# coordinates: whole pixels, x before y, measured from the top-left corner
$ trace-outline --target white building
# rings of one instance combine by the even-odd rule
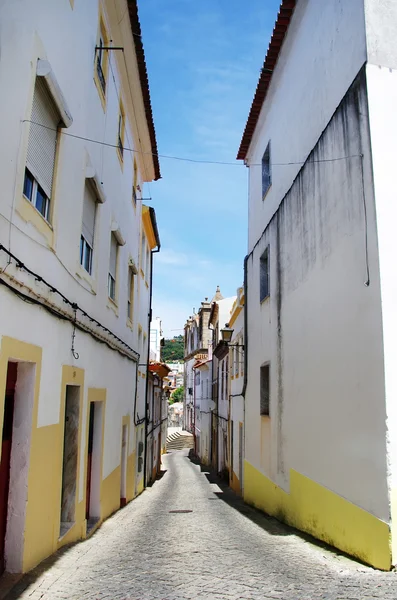
[[[222,341],[221,330],[229,323],[231,310],[237,296],[227,298],[217,298],[212,302],[211,311],[209,319],[209,325],[212,335],[212,346],[213,350],[212,361],[212,399],[214,403],[212,418],[212,466],[219,473],[225,474],[229,471],[230,465],[228,450],[229,446],[229,353],[228,344]]]
[[[194,367],[197,361],[207,360],[208,354],[208,346],[210,334],[208,327],[208,320],[211,307],[211,303],[205,298],[197,314],[190,316],[185,325],[184,332],[184,414],[184,428],[195,436],[196,419],[197,413],[195,398],[195,376]]]
[[[152,320],[150,327],[150,360],[158,362],[161,360],[161,350],[162,328],[162,323],[161,318],[157,317]]]
[[[87,536],[99,523],[141,490],[148,329],[152,252],[159,244],[153,209],[143,208],[141,200],[144,184],[160,177],[147,77],[136,0],[19,0],[2,0],[0,8],[1,35],[0,108],[2,119],[0,150],[0,178],[3,186],[0,202],[0,429],[3,433],[1,470],[2,496],[0,515],[0,562],[8,571],[25,572],[63,545]],[[9,475],[9,493],[3,485]]]
[[[238,155],[249,168],[249,248],[246,264],[245,302],[248,326],[244,336],[248,362],[246,400],[244,498],[257,506],[383,570],[397,560],[395,500],[397,484],[397,413],[395,358],[397,354],[397,285],[394,258],[397,254],[395,227],[394,175],[397,158],[397,54],[396,50],[397,2],[369,0],[283,0]]]
[[[215,406],[211,396],[212,382],[212,362],[210,354],[208,358],[196,361],[193,367],[194,372],[195,392],[194,390],[196,419],[195,425],[196,439],[196,453],[199,457],[201,462],[206,465],[210,464],[211,448],[211,419],[212,411]]]
[[[233,330],[231,341],[229,345],[229,396],[230,400],[229,427],[229,454],[230,458],[229,471],[229,485],[238,493],[242,494],[243,474],[244,448],[244,370],[245,370],[244,359],[244,291],[242,287],[237,290],[237,297],[232,307],[229,320],[229,328]]]

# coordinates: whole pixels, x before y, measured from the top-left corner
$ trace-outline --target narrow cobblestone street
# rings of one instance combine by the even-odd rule
[[[288,528],[246,506],[228,489],[221,490],[198,466],[189,460],[186,450],[169,453],[163,457],[165,475],[134,501],[107,521],[90,539],[60,552],[23,578],[9,594],[7,600],[105,599],[122,600],[241,599],[326,600],[376,598],[397,599],[397,574],[377,572],[312,542]]]

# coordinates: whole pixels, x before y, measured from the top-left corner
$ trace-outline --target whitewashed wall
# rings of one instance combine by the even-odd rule
[[[386,414],[384,396],[381,306],[375,211],[368,123],[365,69],[359,70],[365,60],[365,42],[361,3],[343,4],[329,0],[325,6],[311,1],[300,3],[273,79],[273,87],[262,111],[261,120],[250,150],[252,162],[259,162],[270,137],[273,162],[305,159],[313,148],[309,160],[286,195],[300,166],[273,168],[273,185],[264,202],[261,197],[260,174],[252,168],[250,198],[250,250],[258,242],[248,261],[248,384],[246,400],[246,459],[285,489],[289,490],[289,472],[292,468],[384,520],[389,520],[386,454]],[[270,248],[270,298],[260,304],[259,285],[259,260],[268,244]],[[260,417],[260,366],[270,362],[270,417]],[[367,280],[366,251],[370,275],[370,286],[363,285]],[[351,158],[330,162],[321,161],[347,156]]]
[[[74,2],[74,10],[68,0],[49,0],[12,2],[4,0],[0,8],[0,84],[8,92],[0,96],[0,111],[2,115],[2,142],[0,146],[0,178],[2,182],[2,194],[0,200],[0,241],[11,249],[26,265],[39,274],[131,346],[137,348],[137,317],[147,314],[148,290],[143,293],[139,307],[139,290],[136,284],[134,328],[127,327],[127,307],[128,261],[131,257],[138,266],[141,216],[141,206],[139,201],[135,210],[132,205],[133,153],[125,152],[123,170],[120,165],[115,148],[61,135],[58,146],[58,160],[52,202],[54,206],[53,228],[55,239],[54,247],[50,249],[45,237],[29,222],[25,222],[18,209],[21,202],[29,131],[32,103],[38,57],[49,61],[73,117],[73,124],[65,133],[116,145],[118,123],[120,82],[115,53],[110,53],[106,109],[104,113],[94,79],[94,54],[97,41],[99,12],[97,0]],[[86,369],[85,386],[106,387],[108,391],[105,425],[104,478],[120,463],[121,415],[130,414],[132,424],[135,387],[135,364],[78,331],[76,338],[77,362],[71,354],[71,324],[63,324],[40,309],[24,304],[2,288],[0,292],[1,298],[0,333],[43,347],[43,371],[39,410],[39,426],[59,422],[59,412],[61,365],[70,364]],[[98,206],[95,239],[93,277],[86,276],[78,264],[86,164],[88,159],[103,185],[106,202]],[[127,244],[119,248],[118,267],[118,309],[109,304],[107,285],[111,228],[113,223],[117,223]],[[130,123],[126,114],[125,146],[138,149],[133,138],[134,124]],[[117,19],[114,2],[111,14],[103,12],[108,27]],[[137,85],[136,99],[137,116],[141,118],[143,105]],[[134,430],[130,428],[130,453],[135,447]],[[142,163],[138,158],[139,182],[143,188]],[[140,124],[143,139],[148,134],[144,120]],[[137,65],[131,65],[132,77],[137,76]],[[32,278],[28,283],[43,290]],[[83,493],[80,480],[79,498]],[[3,254],[0,265],[5,264]],[[54,296],[54,302],[62,302]]]
[[[271,83],[247,157],[248,165],[258,165],[250,167],[249,182],[250,192],[249,215],[249,250],[251,250],[284,196],[354,78],[366,60],[366,53],[363,0],[352,0],[345,2],[334,0],[323,2],[316,0],[300,0],[297,5],[272,78]],[[266,197],[266,202],[262,202],[261,181],[261,160],[270,139],[273,183]],[[299,163],[291,166],[277,166],[289,162]]]
[[[243,474],[240,470],[240,451],[244,455],[244,447],[239,447],[239,424],[244,424],[244,399],[242,395],[244,383],[244,349],[240,346],[244,346],[244,307],[237,317],[233,325],[233,334],[230,347],[233,348],[234,343],[240,347],[234,347],[234,352],[230,351],[229,358],[231,362],[230,371],[231,375],[230,384],[230,420],[233,425],[233,444],[231,452],[233,453],[231,462],[233,470],[239,480],[240,486],[243,484]],[[237,362],[240,362],[237,369]]]

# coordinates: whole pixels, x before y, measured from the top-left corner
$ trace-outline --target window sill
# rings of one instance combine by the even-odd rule
[[[260,302],[261,305],[266,303],[270,298],[270,294],[268,294],[265,298],[261,299]]]
[[[133,321],[131,319],[127,318],[126,325],[129,329],[133,330]]]
[[[261,421],[269,421],[270,419],[270,414],[268,415],[260,415],[261,419]]]
[[[76,271],[76,275],[78,278],[83,280],[89,284],[91,291],[95,294],[97,293],[96,286],[96,282],[94,278],[84,269],[80,264],[79,262]]]
[[[52,227],[41,214],[26,197],[22,195],[21,199],[16,209],[21,218],[27,223],[31,223],[46,240],[49,247],[53,249],[54,245],[54,231]]]
[[[145,285],[147,289],[149,289],[149,285],[147,281],[145,281]]]
[[[143,280],[144,278],[144,273],[142,269],[143,268],[140,268],[140,273]]]
[[[96,74],[95,73],[93,78],[95,85],[97,89],[104,113],[106,112],[106,94],[103,90],[102,86]],[[96,68],[96,66],[93,67]]]
[[[110,309],[114,312],[117,317],[119,316],[119,312],[117,303],[116,302],[116,301],[109,297],[108,296],[107,307]]]

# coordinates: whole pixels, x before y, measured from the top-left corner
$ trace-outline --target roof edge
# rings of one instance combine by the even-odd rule
[[[132,34],[135,50],[143,99],[147,123],[149,132],[155,175],[155,181],[161,178],[157,145],[150,94],[149,83],[144,50],[142,39],[140,22],[138,12],[137,0],[127,0]]]
[[[282,0],[277,18],[258,82],[256,90],[238,152],[237,156],[237,160],[245,160],[259,119],[260,113],[266,97],[277,61],[285,38],[287,34],[293,13],[298,0]]]

